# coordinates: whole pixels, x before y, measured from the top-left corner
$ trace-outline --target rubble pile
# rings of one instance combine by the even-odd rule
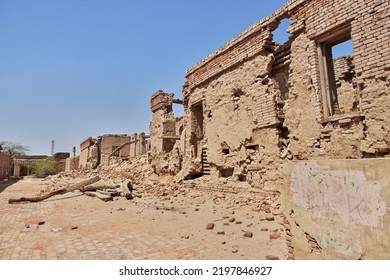
[[[163,180],[152,180],[153,175],[153,171],[151,167],[148,163],[148,159],[146,155],[143,155],[136,158],[131,158],[131,160],[112,159],[109,165],[100,165],[95,169],[77,170],[73,170],[69,172],[62,172],[56,175],[50,176],[45,179],[46,189],[40,192],[41,194],[55,190],[65,186],[69,186],[76,181],[87,178],[98,176],[103,180],[99,183],[109,186],[117,184],[122,185],[129,182],[138,193],[149,194],[158,197],[177,196],[177,193],[187,192],[186,190],[180,189],[178,184],[174,182],[172,177],[168,177]]]

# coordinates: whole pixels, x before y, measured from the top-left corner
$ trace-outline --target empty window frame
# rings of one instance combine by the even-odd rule
[[[321,91],[323,103],[323,110],[325,119],[332,116],[350,113],[357,110],[358,104],[357,92],[355,84],[355,75],[353,61],[353,50],[351,42],[350,27],[348,26],[317,41],[319,61],[321,86]]]

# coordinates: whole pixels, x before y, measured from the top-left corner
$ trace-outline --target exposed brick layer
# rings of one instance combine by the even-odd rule
[[[307,33],[308,37],[314,40],[324,35],[332,34],[340,26],[347,24],[351,24],[351,35],[356,59],[355,63],[357,76],[363,79],[371,77],[382,78],[388,75],[390,60],[390,42],[389,38],[390,28],[390,6],[388,0],[356,0],[352,2],[348,0],[308,0],[304,5],[292,10],[291,15],[292,20],[290,25],[289,32],[296,33],[303,28]]]
[[[189,87],[191,88],[207,80],[231,67],[240,62],[242,62],[256,55],[262,51],[264,51],[265,47],[271,43],[271,33],[267,30],[260,30],[253,33],[232,47],[215,56],[213,59],[206,62],[198,68],[188,72],[187,77],[187,82]]]

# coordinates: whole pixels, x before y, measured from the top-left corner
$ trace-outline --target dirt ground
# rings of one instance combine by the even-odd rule
[[[224,191],[211,191],[207,189],[197,189],[184,185],[169,193],[159,192],[160,195],[140,189],[143,197],[127,200],[123,197],[117,197],[112,201],[104,202],[96,198],[88,197],[77,191],[53,197],[41,202],[33,203],[8,204],[8,199],[36,195],[51,186],[80,181],[80,178],[54,178],[47,180],[26,177],[25,179],[9,183],[0,183],[0,242],[0,259],[7,259],[227,259],[290,259],[294,257],[288,245],[291,241],[288,223],[279,208],[276,195],[271,194],[246,191],[236,193]],[[207,229],[208,224],[214,224],[214,229]]]

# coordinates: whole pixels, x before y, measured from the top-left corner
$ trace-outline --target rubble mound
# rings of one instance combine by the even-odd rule
[[[159,197],[172,196],[179,188],[178,184],[174,182],[173,177],[167,176],[162,178],[155,175],[152,168],[148,162],[147,155],[141,155],[141,156],[128,160],[116,159],[112,159],[109,165],[99,165],[96,169],[86,170],[73,170],[69,172],[62,172],[56,175],[50,176],[45,179],[47,187],[43,192],[47,192],[52,191],[61,187],[69,185],[79,180],[98,176],[108,185],[129,183],[137,190],[137,192],[149,194]]]

